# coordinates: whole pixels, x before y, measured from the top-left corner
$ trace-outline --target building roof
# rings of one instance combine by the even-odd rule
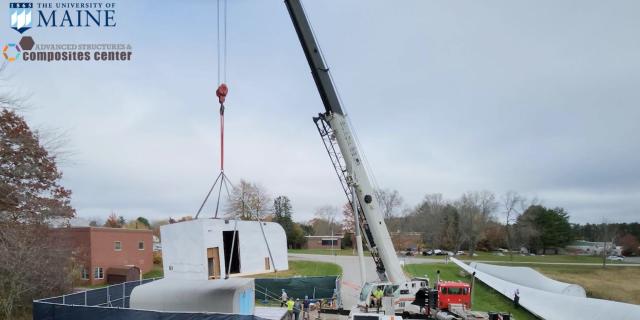
[[[132,229],[120,228],[98,227],[75,227],[71,226],[73,227],[61,228],[59,229],[67,229],[79,231],[103,232],[119,232],[140,233],[153,233],[153,231],[152,230],[144,229]]]
[[[307,238],[314,238],[331,239],[342,239],[343,237],[343,235],[338,235],[330,236],[332,235],[323,236],[313,235],[304,236]]]

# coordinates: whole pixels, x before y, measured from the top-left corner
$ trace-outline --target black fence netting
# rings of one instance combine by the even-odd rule
[[[288,297],[301,298],[307,297],[313,299],[332,299],[336,293],[338,276],[322,276],[320,277],[314,277],[276,278],[271,278],[255,279],[256,300],[264,301],[265,300],[279,300],[283,289],[287,292]]]
[[[119,319],[145,320],[264,320],[259,317],[251,315],[198,313],[177,313],[130,309],[129,300],[131,293],[136,286],[156,280],[154,279],[148,279],[141,281],[133,281],[85,291],[39,300],[33,302],[33,320],[71,320],[94,319],[112,320]],[[308,277],[269,279],[255,279],[255,296],[257,300],[278,301],[281,296],[282,289],[284,289],[290,297],[302,298],[306,296],[312,299],[332,299],[337,294],[339,277],[334,276],[326,277]]]
[[[34,302],[33,315],[33,320],[84,320],[88,319],[117,320],[125,319],[130,320],[265,320],[262,318],[251,315],[223,314],[199,313],[179,313],[148,311],[142,310],[88,306],[65,305],[42,302]]]

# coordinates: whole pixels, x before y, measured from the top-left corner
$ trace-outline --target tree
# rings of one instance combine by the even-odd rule
[[[517,221],[519,214],[523,211],[519,211],[524,205],[525,198],[520,195],[514,191],[509,191],[504,194],[502,198],[503,212],[505,216],[505,234],[507,247],[509,251],[510,260],[513,260],[513,243],[511,225]]]
[[[233,218],[244,220],[253,220],[259,218],[264,214],[268,213],[270,198],[264,188],[254,183],[251,183],[245,180],[241,180],[239,185],[233,188],[227,210],[227,215]]]
[[[342,209],[343,217],[343,225],[342,223],[343,230],[346,236],[347,233],[354,233],[355,231],[355,217],[353,212],[353,208],[349,202],[346,202],[343,206],[343,211]]]
[[[166,225],[170,223],[168,219],[163,219],[165,220],[156,220],[152,222],[150,227],[153,232],[153,236],[154,235],[160,238],[161,236],[160,231],[160,227],[164,225]]]
[[[398,191],[396,190],[380,189],[376,189],[375,192],[376,198],[381,209],[384,219],[388,219],[393,217],[398,209],[402,204],[403,200]]]
[[[119,220],[115,212],[112,212],[109,216],[105,222],[104,227],[113,228],[121,228],[122,226],[122,224],[120,224]]]
[[[291,247],[291,248],[295,248],[297,249],[302,248],[302,247],[305,243],[306,239],[305,238],[305,233],[303,229],[300,224],[294,222],[293,225],[292,229],[289,235],[287,235],[287,240]]]
[[[640,254],[640,243],[636,237],[634,235],[630,234],[625,234],[619,241],[619,242],[622,247],[622,254],[626,256],[636,255]]]
[[[337,213],[337,208],[329,205],[325,205],[316,209],[315,214],[315,218],[311,222],[314,231],[314,235],[320,235],[324,236],[333,234],[337,231],[342,229],[339,223],[335,222],[335,217]]]
[[[125,226],[127,222],[126,223],[126,219],[122,216],[119,216],[118,219],[118,224],[121,226]]]
[[[151,227],[148,226],[136,219],[137,220],[130,220],[126,225],[122,226],[127,229],[131,229],[135,230],[138,229],[143,230],[147,230]]]
[[[274,219],[291,219],[292,211],[290,200],[287,196],[278,196],[274,201],[273,207]]]
[[[299,248],[303,245],[305,240],[304,236],[304,232],[300,226],[292,220],[292,207],[289,198],[286,196],[279,196],[274,200],[273,207],[273,221],[281,225],[285,231],[287,238],[287,244],[289,248]]]
[[[149,220],[143,217],[139,217],[135,220],[138,222],[145,226],[146,226],[147,229],[151,229],[151,226]]]
[[[24,119],[13,110],[2,109],[0,115],[0,318],[12,319],[16,309],[30,306],[34,298],[50,295],[56,295],[71,289],[73,270],[73,253],[70,246],[56,236],[48,225],[50,221],[73,218],[75,211],[70,204],[71,191],[60,185],[62,174],[57,165],[55,150],[48,150],[42,142],[38,133],[31,130]],[[0,96],[0,101],[6,100]]]
[[[529,248],[535,250],[542,249],[544,253],[547,248],[556,248],[563,247],[571,241],[571,226],[569,222],[569,215],[564,209],[560,208],[549,209],[541,205],[530,205],[518,219],[518,229],[520,236],[526,238]]]
[[[495,195],[488,191],[483,191],[479,192],[468,192],[462,195],[460,199],[455,203],[460,216],[459,230],[466,238],[469,244],[469,254],[473,255],[477,244],[483,237],[485,228],[491,217],[492,212],[498,207],[495,201]]]
[[[57,167],[55,155],[51,154],[41,143],[38,133],[31,130],[23,118],[13,111],[3,109],[0,113],[0,209],[2,213],[1,220],[17,223],[46,223],[49,219],[70,218],[75,215],[75,211],[70,204],[71,191],[60,185],[62,173]]]

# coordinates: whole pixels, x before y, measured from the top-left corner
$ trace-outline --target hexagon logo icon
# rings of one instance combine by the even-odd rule
[[[4,46],[2,52],[3,56],[7,61],[11,62],[15,61],[20,58],[21,50],[20,46],[14,43],[9,43]]]
[[[35,42],[31,36],[23,36],[19,42],[19,45],[22,50],[28,51],[32,49],[34,47],[35,43]]]

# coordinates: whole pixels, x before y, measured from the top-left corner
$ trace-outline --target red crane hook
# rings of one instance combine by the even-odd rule
[[[216,94],[219,100],[220,105],[221,104],[224,104],[226,96],[227,96],[228,92],[228,88],[226,84],[222,82],[216,91]]]

